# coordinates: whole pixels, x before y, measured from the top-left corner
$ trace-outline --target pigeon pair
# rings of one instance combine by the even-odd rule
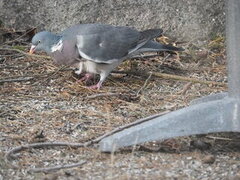
[[[135,55],[144,52],[173,51],[183,51],[184,49],[175,47],[170,45],[166,45],[153,41],[153,39],[161,35],[163,30],[159,29],[151,29],[140,32],[130,27],[106,25],[104,24],[78,24],[80,25],[75,25],[65,30],[61,34],[56,34],[46,31],[39,32],[33,37],[30,51],[31,55],[35,51],[44,51],[54,59],[55,63],[74,67],[78,69],[75,73],[80,74],[84,73],[84,77],[79,80],[83,81],[87,81],[92,78],[94,74],[100,74],[100,81],[95,85],[89,87],[93,89],[100,89],[104,81],[111,71],[119,65],[122,61]]]

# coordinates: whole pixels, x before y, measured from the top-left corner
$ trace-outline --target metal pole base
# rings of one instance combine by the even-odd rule
[[[117,150],[123,147],[130,146],[142,143],[149,141],[160,140],[176,137],[189,135],[200,134],[205,134],[215,132],[240,132],[240,100],[228,97],[226,92],[219,94],[213,95],[198,99],[195,104],[185,108],[169,113],[165,115],[129,128],[124,130],[105,138],[99,142],[100,151],[105,152],[112,152]]]

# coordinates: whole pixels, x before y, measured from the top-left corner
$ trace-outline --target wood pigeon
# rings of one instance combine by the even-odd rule
[[[80,81],[86,81],[94,76],[92,74],[100,74],[100,81],[95,85],[89,87],[93,89],[100,89],[104,81],[111,71],[119,65],[123,60],[139,53],[146,52],[171,51],[183,51],[184,49],[175,47],[170,45],[166,45],[153,41],[153,39],[161,35],[163,30],[159,29],[150,29],[143,31],[138,31],[132,28],[123,26],[115,26],[103,24],[79,24],[71,27],[58,34],[56,34],[46,31],[38,32],[32,39],[32,45],[29,52],[32,53],[35,51],[44,51],[54,59],[57,64],[69,65],[78,69],[75,73],[80,74],[85,72],[85,76]]]

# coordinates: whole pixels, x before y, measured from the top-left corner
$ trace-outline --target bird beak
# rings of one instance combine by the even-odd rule
[[[36,48],[35,44],[34,46],[33,44],[30,49],[29,54],[33,54]]]

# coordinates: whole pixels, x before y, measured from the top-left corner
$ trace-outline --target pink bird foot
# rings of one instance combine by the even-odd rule
[[[98,90],[101,88],[102,84],[101,82],[100,82],[96,84],[88,87],[89,89]]]
[[[82,78],[77,81],[78,82],[86,82],[93,78],[93,75],[89,73],[86,73]]]

